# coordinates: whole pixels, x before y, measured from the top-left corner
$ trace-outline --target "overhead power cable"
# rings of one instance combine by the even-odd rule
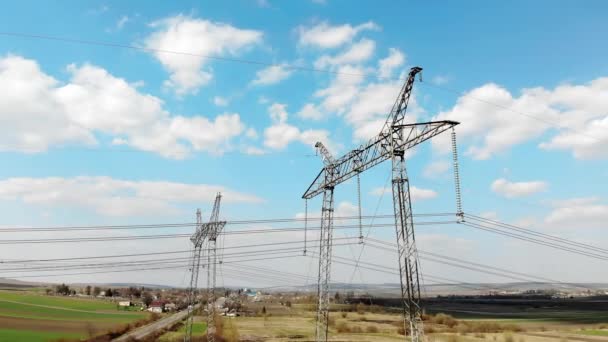
[[[73,261],[78,260],[103,259],[127,257],[150,256],[161,255],[176,254],[191,253],[193,250],[179,250],[177,251],[166,251],[143,253],[117,254],[96,256],[85,256],[43,259],[4,259],[0,260],[0,264],[20,263],[41,262]],[[227,249],[235,249],[261,247],[276,246],[295,244],[302,244],[302,240],[290,240],[286,241],[279,241],[270,243],[260,244],[237,245],[233,246],[225,247]],[[355,239],[355,237],[348,237],[344,238],[336,238],[336,240],[344,240]],[[207,247],[204,251],[208,251]]]
[[[190,237],[192,234],[157,234],[153,235],[118,236],[89,237],[69,238],[26,239],[16,239],[0,240],[0,244],[28,244],[51,243],[97,242],[135,240],[158,239],[179,238]],[[292,227],[288,228],[275,228],[251,230],[227,231],[223,231],[218,235],[239,235],[256,234],[281,233],[299,231],[303,231],[304,227]],[[452,224],[457,221],[435,221],[433,222],[418,222],[417,225],[431,225]],[[336,225],[333,229],[359,229],[359,224],[353,225]],[[393,224],[385,223],[387,224],[378,224],[370,225],[371,228],[383,228],[395,226]],[[308,230],[320,230],[320,228],[315,228],[309,227]]]
[[[507,231],[502,230],[498,228],[470,222],[463,222],[462,224],[465,226],[501,235],[511,237],[516,239],[533,243],[576,254],[604,261],[608,260],[608,257],[602,255],[584,251],[570,247],[563,246],[558,244],[536,238]]]
[[[174,270],[180,271],[183,269],[179,269],[174,266],[168,267],[142,268],[137,268],[121,270],[110,270],[90,272],[86,272],[54,274],[47,274],[43,275],[39,274],[35,275],[3,275],[3,277],[20,279],[21,278],[48,278],[60,276],[71,276],[78,275],[99,274],[111,273],[124,272],[129,272],[149,270],[169,269]],[[291,255],[284,255],[271,257],[259,258],[255,258],[229,262],[256,261],[278,259],[290,258],[297,257],[302,257],[301,253]],[[190,264],[187,262],[182,265],[185,267],[190,267]]]
[[[0,233],[23,232],[63,231],[92,230],[108,230],[151,229],[174,228],[185,228],[196,227],[196,222],[186,222],[182,223],[171,223],[149,224],[117,225],[103,225],[81,226],[63,226],[41,227],[14,227],[0,228]],[[301,222],[305,222],[305,218],[278,218],[276,219],[263,219],[241,220],[234,220],[226,221],[226,226],[237,225],[246,225],[265,224],[278,223]],[[414,215],[414,217],[430,217],[453,216],[455,213],[424,213]],[[393,218],[393,215],[385,214],[386,215],[363,216],[360,218],[365,219],[388,218]],[[360,216],[341,216],[334,219],[338,221],[345,220],[358,220]],[[307,222],[313,222],[320,221],[320,217],[309,217]]]
[[[55,269],[62,269],[96,267],[116,267],[142,265],[153,263],[173,262],[178,261],[185,261],[190,260],[191,257],[187,255],[183,257],[146,259],[141,260],[115,261],[103,263],[71,264],[38,264],[32,265],[26,264],[22,267],[18,267],[22,263],[15,263],[7,264],[8,268],[0,268],[0,272],[13,271],[43,271]],[[260,255],[290,253],[301,249],[300,245],[292,247],[268,249],[245,251],[239,251],[231,253],[225,253],[224,257],[229,259],[232,258],[248,257]],[[335,246],[345,246],[357,244],[359,242],[352,241],[354,242],[339,243]],[[218,262],[218,264],[223,263],[223,260]],[[356,238],[351,238],[352,240],[356,240]]]
[[[472,220],[488,224],[496,225],[501,227],[536,236],[540,237],[556,242],[569,245],[592,250],[594,251],[608,254],[608,249],[602,248],[588,244],[582,243],[576,241],[563,238],[548,234],[525,228],[493,220],[467,213],[465,213],[465,217]]]

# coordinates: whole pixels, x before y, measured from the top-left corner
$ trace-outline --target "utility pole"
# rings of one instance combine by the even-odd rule
[[[221,197],[220,192],[216,196],[210,219],[208,223],[202,223],[202,217],[200,209],[197,210],[197,219],[196,230],[190,239],[194,245],[192,257],[191,282],[190,281],[188,315],[186,325],[186,334],[183,341],[190,342],[192,339],[192,333],[196,300],[198,289],[198,280],[202,250],[202,246],[206,242],[208,243],[207,254],[207,287],[208,303],[211,303],[210,308],[208,304],[208,313],[207,321],[208,325],[207,332],[207,341],[214,341],[215,327],[213,319],[214,309],[214,301],[216,266],[216,243],[217,237],[223,229],[226,223],[225,221],[218,221]]]
[[[319,281],[317,291],[319,302],[317,310],[316,335],[316,342],[326,342],[328,337],[329,297],[329,287],[331,256],[333,216],[333,194],[335,186],[390,158],[392,165],[392,186],[400,275],[402,304],[404,320],[404,330],[409,331],[413,342],[421,341],[423,337],[420,303],[420,290],[418,268],[418,258],[415,240],[411,205],[409,181],[405,163],[405,152],[427,140],[459,124],[454,121],[440,121],[410,124],[404,124],[404,118],[416,75],[423,70],[419,67],[413,67],[410,72],[389,115],[380,133],[365,144],[337,159],[333,158],[321,142],[315,145],[323,157],[324,167],[302,197],[307,200],[323,193],[319,263]]]

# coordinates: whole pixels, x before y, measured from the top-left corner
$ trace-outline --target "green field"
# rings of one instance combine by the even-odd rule
[[[184,323],[177,331],[171,331],[166,333],[159,338],[159,342],[166,342],[183,341],[186,331],[186,327]],[[205,334],[207,326],[206,322],[200,321],[196,321],[193,325],[193,336],[201,336]],[[203,318],[197,317],[198,320]]]
[[[75,339],[103,333],[112,328],[148,317],[146,312],[117,310],[115,303],[95,299],[47,296],[39,293],[20,291],[0,291],[0,341],[50,341],[61,338]]]

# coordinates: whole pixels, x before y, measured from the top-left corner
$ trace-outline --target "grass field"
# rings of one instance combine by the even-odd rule
[[[185,324],[179,327],[176,331],[171,331],[166,333],[159,338],[159,342],[166,342],[183,341],[186,332],[186,328]],[[202,317],[196,317],[196,320],[193,325],[193,336],[202,336],[205,334],[207,326]]]
[[[597,342],[608,341],[608,317],[603,311],[578,311],[560,312],[544,309],[540,309],[536,311],[528,310],[522,314],[489,316],[485,314],[474,315],[472,310],[454,318],[446,315],[432,316],[424,320],[425,332],[429,342],[481,342],[485,341],[510,342],[561,342],[568,341]],[[314,340],[314,329],[315,315],[308,305],[294,304],[291,308],[271,303],[249,303],[247,308],[258,315],[231,318],[223,317],[224,327],[236,327],[230,331],[232,335],[240,338],[225,338],[229,342],[235,342],[240,340],[278,342]],[[330,330],[330,340],[339,341],[370,341],[381,342],[404,341],[401,316],[391,310],[386,311],[365,307],[359,312],[339,312],[348,306],[332,306]],[[183,327],[179,330],[164,335],[159,341],[172,342],[183,340]],[[263,306],[266,310],[267,316],[260,315]],[[195,328],[199,334],[202,331]]]
[[[0,341],[50,341],[61,338],[70,339],[76,339],[95,335],[124,324],[136,321],[146,317],[148,313],[131,311],[118,311],[114,303],[93,299],[48,296],[34,292],[20,291],[0,291]]]

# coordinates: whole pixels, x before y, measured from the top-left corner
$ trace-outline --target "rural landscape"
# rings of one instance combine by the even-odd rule
[[[145,1],[63,1],[54,3],[26,0],[4,4],[0,20],[0,342],[344,342],[348,341],[471,342],[608,342],[608,71],[608,1],[578,1],[446,2],[313,0]]]

